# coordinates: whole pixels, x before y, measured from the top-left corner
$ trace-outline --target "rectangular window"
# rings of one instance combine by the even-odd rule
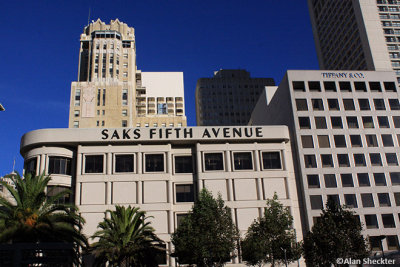
[[[352,174],[348,173],[350,174],[341,174],[342,186],[343,187],[354,187],[353,178],[352,179]]]
[[[100,106],[101,93],[101,89],[98,89],[97,96],[97,106]]]
[[[374,173],[373,176],[374,174],[375,185],[378,186],[385,186],[387,185],[385,177],[385,174],[383,173]]]
[[[357,174],[358,182],[360,187],[368,187],[370,186],[370,182],[368,173],[359,173]]]
[[[388,250],[399,250],[399,241],[397,236],[395,235],[387,235],[386,237]]]
[[[79,117],[80,115],[80,111],[79,110],[75,110],[74,113],[74,117]]]
[[[391,110],[400,110],[400,106],[399,99],[389,99],[389,105]]]
[[[356,91],[358,91],[367,92],[367,88],[365,82],[354,82],[354,86]]]
[[[368,135],[366,135],[367,146],[370,147],[378,147],[377,139],[376,135],[372,134]]]
[[[338,148],[346,147],[346,143],[345,136],[343,135],[334,135],[334,137],[335,147]]]
[[[358,99],[359,105],[360,110],[370,110],[370,106],[369,101],[368,99]]]
[[[334,201],[332,202],[336,203],[336,205],[340,206],[340,202],[339,195],[335,194],[333,195],[327,195],[328,202],[329,201]]]
[[[280,152],[262,152],[263,168],[264,169],[282,169],[280,154]]]
[[[318,137],[317,135],[318,139],[319,147],[321,148],[328,148],[330,147],[329,136],[327,135],[318,135]]]
[[[299,123],[300,129],[309,129],[311,128],[310,121],[309,117],[299,117],[298,120],[299,118]]]
[[[373,99],[374,104],[375,108],[375,110],[386,110],[385,104],[383,99]]]
[[[342,129],[343,127],[342,121],[341,117],[331,117],[331,124],[333,129]]]
[[[193,173],[193,160],[192,156],[176,156],[174,157],[175,169],[175,173]]]
[[[168,114],[167,104],[165,103],[158,103],[157,106],[157,114]]]
[[[367,230],[368,229],[378,229],[378,223],[377,218],[375,214],[371,214],[369,215],[365,215],[365,221]]]
[[[377,117],[378,119],[378,123],[380,128],[390,128],[388,118],[385,116],[379,116]]]
[[[392,185],[400,185],[400,172],[391,172],[390,175]]]
[[[308,188],[320,188],[319,176],[317,175],[307,175]]]
[[[354,159],[354,162],[356,167],[359,166],[366,166],[365,158],[364,154],[355,154],[353,155]]]
[[[373,118],[369,116],[365,116],[367,117],[362,117],[363,125],[364,128],[374,128],[374,125]]]
[[[350,139],[352,147],[362,147],[362,143],[360,135],[350,135]]]
[[[337,183],[336,179],[335,174],[324,174],[325,187],[328,188],[337,188]]]
[[[353,99],[343,99],[343,103],[345,111],[346,110],[355,110],[355,107]]]
[[[304,91],[305,93],[305,85],[304,81],[294,81],[292,82],[293,90],[298,91]]]
[[[123,110],[122,111],[122,116],[126,117],[127,115],[127,110],[125,109]]]
[[[400,206],[400,192],[394,192],[393,195],[394,193],[394,197],[396,206]]]
[[[297,111],[304,111],[308,110],[307,100],[305,99],[297,99],[295,100],[296,104]]]
[[[398,162],[397,157],[395,153],[387,153],[385,154],[386,158],[386,161],[388,166],[398,166]]]
[[[116,155],[115,158],[115,172],[118,173],[134,172],[134,155],[132,154],[124,154],[120,155]]]
[[[80,89],[76,89],[75,92],[75,106],[80,106],[81,92],[81,90]]]
[[[343,82],[339,82],[339,86],[341,91],[345,91],[349,92],[353,91],[351,89],[351,84],[350,82],[346,82],[342,81]]]
[[[164,154],[145,154],[145,171],[148,172],[164,172]]]
[[[123,89],[122,92],[122,105],[128,105],[128,89]]]
[[[325,117],[316,117],[314,118],[315,120],[316,129],[327,129],[327,125]]]
[[[323,154],[325,155],[321,155],[322,168],[323,167],[334,167],[332,157],[332,155],[328,154]]]
[[[326,91],[330,91],[335,92],[337,91],[335,82],[325,81],[323,82],[325,90]]]
[[[338,154],[337,157],[339,165],[339,167],[350,167],[350,164],[348,154]]]
[[[86,155],[85,158],[85,173],[103,173],[104,163],[104,156],[102,155]]]
[[[391,206],[391,202],[389,196],[389,194],[387,193],[377,193],[380,207],[389,207]]]
[[[207,171],[220,170],[224,170],[223,158],[223,154],[221,153],[205,153],[204,156],[204,161],[205,170]]]
[[[385,229],[386,228],[394,228],[396,227],[394,219],[393,214],[382,214],[381,217],[382,215],[382,221]]]
[[[251,170],[253,169],[252,158],[251,152],[236,152],[238,153],[233,153],[234,159],[234,169],[237,170]]]
[[[396,92],[397,90],[396,91],[396,86],[394,82],[384,82],[384,85],[385,91]]]
[[[73,128],[79,128],[79,121],[74,121],[73,124]]]
[[[312,91],[319,91],[320,93],[321,89],[321,86],[319,81],[309,81],[308,84],[309,90]]]
[[[321,210],[323,207],[322,196],[320,195],[310,195],[310,199],[311,207],[312,210]]]
[[[123,127],[127,127],[127,120],[122,120],[121,125]]]
[[[393,123],[395,128],[400,128],[400,116],[393,116],[392,119],[393,119]]]
[[[357,202],[355,194],[344,194],[345,204],[347,207],[354,208],[358,208]]]
[[[371,153],[370,155],[369,153],[371,165],[374,166],[382,166],[382,164],[381,157],[379,153]]]
[[[370,193],[362,193],[361,196],[362,203],[364,208],[373,207],[374,207],[374,203],[372,194]]]
[[[69,190],[69,187],[63,186],[54,186],[48,185],[47,188],[47,192],[46,194],[48,198],[55,196],[63,191],[68,190]],[[57,200],[55,204],[69,204],[71,199],[70,193],[66,194]]]
[[[71,159],[69,158],[61,157],[49,156],[48,174],[58,174],[71,175]]]
[[[358,121],[356,116],[348,116],[350,117],[346,117],[348,128],[359,128]]]
[[[328,104],[329,110],[340,110],[338,100],[336,99],[328,99],[327,102],[328,100]]]
[[[316,111],[323,111],[324,109],[323,103],[322,99],[314,99],[310,100],[312,101],[313,110]]]
[[[194,189],[193,184],[176,184],[176,202],[194,202]]]
[[[380,92],[382,92],[382,90],[380,82],[369,82],[369,86],[371,91]]]
[[[394,145],[393,141],[392,136],[391,134],[383,134],[381,135],[383,146],[386,147],[393,147]]]
[[[103,100],[102,98],[103,102],[102,105],[105,106],[106,102],[106,89],[103,89]]]
[[[308,168],[317,168],[317,165],[315,155],[304,155],[305,167]]]
[[[26,174],[31,173],[33,177],[34,176],[36,175],[37,163],[37,157],[36,157],[29,159],[24,162],[24,173]]]
[[[313,140],[311,135],[303,135],[305,136],[301,136],[301,139],[303,148],[312,148],[314,147],[313,142]]]

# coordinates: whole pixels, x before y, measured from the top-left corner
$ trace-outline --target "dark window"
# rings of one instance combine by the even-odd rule
[[[394,219],[393,214],[382,214],[382,221],[385,229],[386,228],[396,228]]]
[[[55,196],[60,193],[62,192],[70,189],[69,187],[59,186],[49,186],[51,185],[47,186],[47,192],[46,194],[48,198]],[[70,199],[70,194],[68,191],[68,193],[64,195],[60,198],[57,200],[55,204],[66,204],[70,203],[71,197]]]
[[[389,99],[389,105],[391,110],[400,110],[400,108],[399,99]]]
[[[164,155],[162,154],[146,154],[145,157],[145,171],[148,172],[163,172],[164,170]]]
[[[312,99],[312,104],[314,112],[315,111],[323,111],[324,109],[323,103],[322,99]]]
[[[85,158],[85,173],[103,173],[104,163],[103,165],[104,157],[103,155],[86,155]]]
[[[350,139],[352,147],[362,147],[362,143],[360,135],[350,135]]]
[[[325,187],[328,188],[337,188],[337,184],[335,174],[325,174],[324,177],[325,183]]]
[[[340,206],[340,202],[339,195],[335,194],[333,195],[327,195],[327,199],[328,201],[332,201],[338,206]]]
[[[299,117],[299,121],[300,129],[309,129],[311,128],[310,121],[309,117]]]
[[[356,197],[354,194],[344,194],[344,197],[346,206],[350,207],[351,208],[356,208],[358,207]]]
[[[373,99],[375,108],[375,110],[384,110],[386,109],[385,104],[383,99]]]
[[[134,170],[134,155],[132,154],[125,154],[121,155],[116,155],[115,158],[115,172],[133,172]]]
[[[364,128],[374,128],[373,118],[369,116],[365,116],[367,117],[362,117],[363,124]]]
[[[60,157],[56,157],[50,156],[49,158],[49,162],[48,173],[51,174],[60,174],[71,175],[71,160],[70,158]]]
[[[343,103],[345,111],[346,110],[355,110],[355,107],[353,99],[343,99]]]
[[[340,110],[338,100],[336,99],[328,99],[327,102],[328,100],[328,104],[329,110]]]
[[[382,91],[380,82],[369,82],[369,86],[371,91],[376,91],[380,92]]]
[[[382,139],[382,142],[384,147],[393,147],[394,145],[393,141],[392,136],[391,134],[383,134],[381,135]]]
[[[308,187],[309,188],[320,188],[319,176],[317,175],[307,175]]]
[[[358,99],[359,105],[360,110],[370,110],[370,106],[369,101],[368,99]]]
[[[382,162],[381,157],[379,153],[372,153],[370,154],[369,154],[372,167],[373,166],[382,166]]]
[[[339,154],[337,155],[339,166],[340,167],[350,167],[349,159],[347,154]]]
[[[370,207],[374,207],[374,203],[372,194],[370,193],[364,193],[360,195],[362,196],[361,197],[362,203],[364,208]]]
[[[370,182],[368,173],[359,173],[357,174],[358,182],[360,187],[368,187],[370,186]]]
[[[353,155],[354,157],[355,166],[366,166],[365,158],[364,154],[355,154]]]
[[[37,159],[36,157],[29,159],[25,161],[24,166],[25,175],[26,174],[31,173],[32,176],[34,176],[36,175]]]
[[[334,129],[341,129],[343,128],[342,121],[341,117],[331,117],[331,122],[333,130]]]
[[[341,91],[347,91],[351,92],[351,86],[350,82],[339,82],[339,86]]]
[[[394,193],[394,197],[396,206],[400,206],[400,192],[394,192],[393,195]]]
[[[306,136],[301,136],[301,139],[303,148],[312,148],[314,147],[313,142],[312,136],[310,135],[304,135]]]
[[[193,173],[193,161],[192,156],[176,156],[174,157],[175,163],[175,173]]]
[[[400,172],[391,172],[390,175],[392,185],[400,185]]]
[[[280,152],[262,152],[263,168],[264,169],[280,169],[282,168],[280,156]]]
[[[370,147],[378,147],[377,139],[376,135],[366,135],[367,146]]]
[[[386,91],[396,92],[396,86],[394,82],[384,82],[384,86]]]
[[[334,139],[335,145],[336,148],[345,147],[346,147],[346,143],[345,136],[343,135],[334,135]]]
[[[354,187],[353,178],[352,179],[352,174],[348,173],[350,174],[341,174],[342,186],[343,187]]]
[[[294,81],[292,82],[293,88],[294,90],[299,91],[305,91],[305,85],[304,81]]]
[[[393,123],[395,128],[400,128],[400,116],[393,116],[392,119],[393,119]]]
[[[307,100],[305,99],[296,99],[295,102],[296,100],[296,105],[297,111],[301,111],[308,110]]]
[[[325,91],[332,91],[336,92],[337,91],[335,82],[324,81],[323,83],[324,85]]]
[[[328,148],[330,147],[329,136],[327,135],[318,135],[318,137],[317,135],[318,139],[319,147],[321,148]]]
[[[319,81],[310,81],[308,82],[309,90],[312,91],[321,91],[321,86]]]
[[[206,153],[204,154],[205,166],[205,170],[207,171],[218,170],[222,170],[224,169],[223,162],[223,154],[221,153]]]
[[[398,166],[398,162],[397,157],[395,153],[387,153],[385,154],[386,158],[387,165],[392,166]]]
[[[369,215],[365,215],[365,221],[367,229],[378,229],[378,223],[377,218],[375,214],[371,214]]]
[[[354,82],[355,89],[356,91],[360,91],[367,92],[367,90],[365,82]]]
[[[251,152],[241,152],[239,153],[234,153],[234,166],[235,170],[252,170],[253,168],[252,160],[252,156]]]
[[[391,206],[391,202],[389,196],[389,194],[387,193],[378,193],[378,198],[380,206],[381,207],[389,207]]]
[[[386,236],[388,250],[399,250],[399,241],[397,236],[395,235],[391,235],[393,236]]]
[[[374,173],[373,176],[374,174],[375,185],[378,186],[385,186],[387,185],[385,177],[385,174],[383,173]]]
[[[320,195],[310,195],[311,209],[314,210],[321,210],[323,207],[322,196]]]
[[[187,214],[177,214],[176,217],[177,215],[176,220],[177,218],[176,224],[178,228],[179,226],[184,219],[189,215]]]
[[[304,155],[305,167],[308,168],[315,168],[317,167],[315,155]]]
[[[380,128],[390,128],[389,124],[388,119],[386,116],[380,116],[376,117],[378,118],[378,123]]]
[[[322,168],[323,167],[334,167],[332,157],[332,155],[328,154],[324,154],[326,155],[321,155]]]
[[[353,116],[349,117],[346,117],[348,128],[359,128],[357,117]]]
[[[194,200],[194,189],[193,184],[177,184],[176,187],[176,202],[193,202]]]
[[[325,117],[316,117],[314,118],[315,120],[316,129],[327,129],[327,126]]]

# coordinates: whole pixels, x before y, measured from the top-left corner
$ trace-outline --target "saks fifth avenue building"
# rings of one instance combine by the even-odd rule
[[[50,183],[55,193],[57,189],[70,188],[73,193],[72,197],[86,221],[83,230],[87,236],[92,235],[104,217],[107,209],[114,209],[114,205],[133,205],[146,211],[158,236],[166,242],[168,252],[173,251],[169,237],[175,230],[181,218],[190,211],[199,191],[205,187],[216,196],[220,193],[225,202],[232,209],[232,218],[243,236],[252,221],[262,215],[266,202],[276,192],[281,203],[289,208],[294,220],[294,226],[298,240],[302,239],[302,232],[288,127],[284,126],[263,126],[261,127],[198,127],[176,128],[60,129],[45,129],[28,132],[22,138],[20,151],[25,160],[25,172],[31,172],[51,174],[52,179]],[[165,265],[175,266],[174,258],[166,256]],[[243,266],[239,258],[232,260],[231,265]]]

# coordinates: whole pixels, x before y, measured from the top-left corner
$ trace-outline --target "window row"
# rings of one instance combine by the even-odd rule
[[[357,147],[394,147],[394,142],[393,138],[391,134],[383,134],[379,135],[373,134],[369,134],[363,135],[355,134],[357,135],[348,135],[346,140],[346,135],[333,135],[333,137],[328,135],[317,135],[316,138],[311,135],[302,135],[301,138],[302,148],[313,148],[315,147],[324,148],[337,147],[335,148]],[[377,142],[379,138],[379,143]]]
[[[323,110],[337,111],[341,110],[338,99],[336,98],[329,98],[325,101],[320,98],[311,98],[311,106],[313,111],[325,111]],[[304,98],[295,99],[296,107],[296,111],[306,111],[311,110],[308,100]],[[357,98],[358,105],[358,109],[361,111],[371,110],[371,101],[367,98]],[[343,109],[346,111],[355,111],[356,109],[354,99],[348,99],[344,98],[342,101]],[[372,101],[375,110],[387,110],[387,104],[385,104],[385,100],[380,98],[374,98]],[[390,110],[400,110],[400,104],[399,99],[388,99],[388,102]]]
[[[62,157],[56,156],[49,156],[47,171],[48,174],[54,174],[71,175],[71,158]],[[36,157],[29,159],[24,162],[24,169],[25,173],[31,173],[32,175],[36,175],[37,171],[37,164],[38,162]]]
[[[390,123],[389,121],[389,117],[385,116],[378,116],[375,118],[371,116],[363,116],[359,118],[355,116],[345,116],[345,122],[348,129],[356,129],[361,128],[361,123],[363,129],[375,128],[375,126],[380,128],[400,128],[400,116],[392,116]],[[315,126],[311,124],[310,117],[306,116],[298,116],[298,121],[300,129],[328,129],[328,125],[331,129],[344,129],[342,116],[332,116],[328,118],[321,116],[314,116],[314,122]],[[330,124],[329,126],[326,120],[330,120]]]
[[[387,186],[387,182],[386,180],[385,173],[355,173],[357,174],[349,173],[344,173],[340,174],[323,174],[323,181],[326,188],[337,188],[338,186],[337,178],[340,180],[342,187],[355,187],[355,180],[356,178],[359,187],[370,187],[372,183],[370,179],[373,179],[375,186]],[[307,177],[307,184],[309,189],[318,188],[324,187],[321,185],[320,176],[317,174],[308,174]],[[400,173],[395,172],[389,174],[391,181],[391,185],[400,185]]]
[[[354,82],[344,81],[340,81],[337,83],[333,81],[323,81],[321,86],[321,81],[307,81],[309,82],[301,81],[293,81],[292,84],[293,90],[297,91],[301,91],[305,92],[307,87],[309,91],[321,92],[323,88],[325,91],[336,92],[339,90],[343,92],[349,92],[356,91],[367,92],[369,87],[369,91],[376,92],[382,92],[383,90],[391,92],[396,92],[396,86],[395,82],[389,82],[391,81],[383,82],[378,81],[364,82],[360,81]],[[340,76],[340,73],[336,74]],[[361,73],[356,75],[362,75]]]
[[[349,154],[337,154],[337,166],[335,166],[333,159],[333,154],[320,154],[320,163],[317,164],[316,155],[304,155],[304,160],[305,168],[315,168],[320,167],[324,168],[343,167],[350,167],[351,165],[349,161]],[[363,167],[367,166],[365,156],[363,153],[352,154],[354,159],[353,166],[356,167]],[[370,166],[383,166],[381,155],[380,153],[369,153]],[[386,163],[387,166],[399,166],[397,157],[395,153],[385,153]]]

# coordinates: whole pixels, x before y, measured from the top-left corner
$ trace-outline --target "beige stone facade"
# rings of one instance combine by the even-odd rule
[[[99,19],[85,28],[80,40],[80,47],[78,77],[78,81],[71,83],[71,92],[69,122],[69,128],[115,127],[152,126],[160,127],[165,126],[175,127],[186,126],[186,119],[184,109],[183,74],[178,72],[157,73],[160,75],[153,75],[154,79],[165,78],[161,81],[147,82],[151,84],[157,84],[157,87],[153,86],[148,87],[143,83],[142,77],[147,75],[136,68],[136,47],[134,29],[116,19],[106,24]],[[163,97],[154,97],[154,92],[164,92]]]

